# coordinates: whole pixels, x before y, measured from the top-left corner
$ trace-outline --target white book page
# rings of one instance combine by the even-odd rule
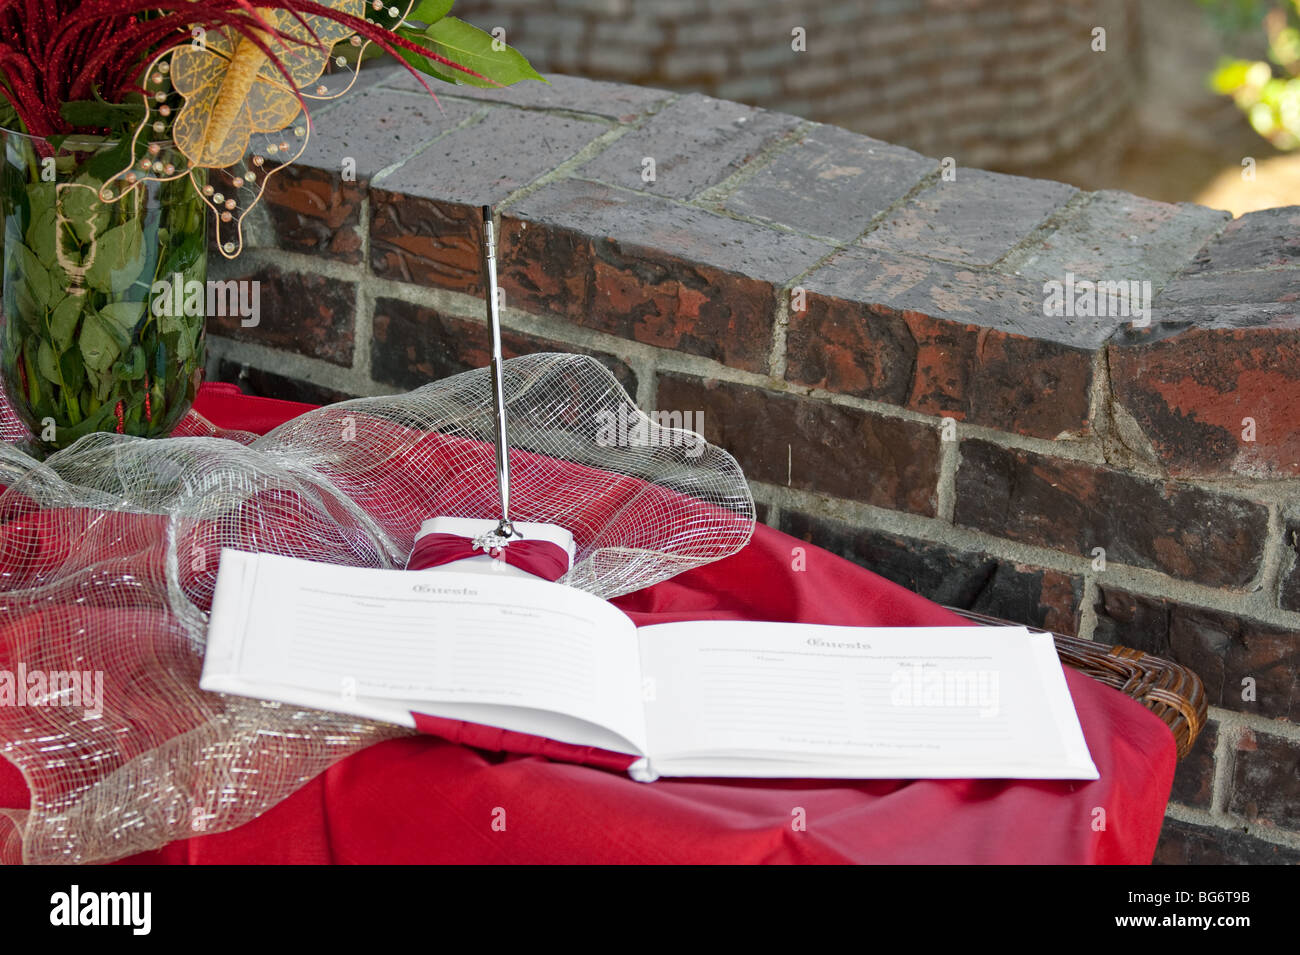
[[[1096,778],[1049,635],[1031,635],[1023,628],[857,628],[706,620],[646,627],[639,631],[643,670],[651,699],[646,704],[650,768],[660,775],[779,776],[866,778]]]
[[[612,605],[587,593],[547,581],[441,571],[434,573],[343,567],[279,556],[224,550],[221,559],[201,688],[283,701],[411,725],[410,711],[478,722],[574,743],[642,753],[645,741],[637,640],[632,622]]]

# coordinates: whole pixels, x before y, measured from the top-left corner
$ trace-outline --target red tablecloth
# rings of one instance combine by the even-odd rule
[[[1123,695],[1067,668],[1066,676],[1100,780],[1092,782],[1022,781],[721,781],[661,780],[649,785],[589,767],[481,752],[426,736],[379,743],[337,764],[263,816],[234,831],[188,839],[126,861],[145,863],[553,863],[567,862],[718,863],[797,862],[946,863],[1149,863],[1155,850],[1175,765],[1174,739],[1162,721]],[[940,607],[847,561],[760,524],[750,545],[736,555],[615,601],[640,625],[686,619],[756,619],[856,625],[960,624],[966,622]],[[195,409],[220,427],[262,432],[312,406],[243,396],[231,385],[204,385]],[[27,790],[15,768],[0,758],[0,807],[26,807]],[[795,547],[804,548],[807,569],[793,570]]]

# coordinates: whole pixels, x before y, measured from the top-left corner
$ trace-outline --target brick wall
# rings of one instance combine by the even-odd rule
[[[541,69],[591,78],[705,93],[837,125],[936,156],[955,156],[965,165],[1037,173],[1076,154],[1086,142],[1128,142],[1138,132],[1131,112],[1143,67],[1140,17],[1136,0],[819,0],[457,0],[456,13],[486,29],[497,27]],[[1093,50],[1093,29],[1105,29],[1106,50]],[[794,50],[794,30],[802,29],[804,50]]]
[[[706,435],[739,457],[768,523],[841,554],[938,601],[1170,657],[1194,668],[1206,682],[1212,722],[1178,772],[1159,860],[1169,862],[1300,861],[1297,651],[1300,626],[1300,316],[1300,208],[1270,210],[1229,222],[1226,213],[957,167],[950,178],[935,159],[839,129],[705,97],[567,78],[516,90],[450,90],[436,107],[404,74],[370,72],[365,90],[317,112],[317,132],[302,163],[273,180],[246,253],[225,271],[263,281],[261,325],[211,320],[211,374],[260,393],[318,401],[403,389],[486,363],[477,206],[497,207],[508,354],[565,349],[599,356],[647,410],[702,412]],[[1150,282],[1151,317],[1046,316],[1050,285],[1071,281]]]

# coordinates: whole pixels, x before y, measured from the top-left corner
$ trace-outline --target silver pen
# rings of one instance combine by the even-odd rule
[[[509,450],[502,366],[503,360],[498,299],[494,227],[491,207],[486,205],[482,207],[483,243],[488,320],[491,337],[490,371],[492,378],[496,433],[495,448],[497,479],[500,499],[501,515],[495,534],[507,540],[518,535],[510,518],[510,497]]]

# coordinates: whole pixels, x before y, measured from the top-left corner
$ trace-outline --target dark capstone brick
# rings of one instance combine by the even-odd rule
[[[1129,320],[1118,316],[1080,317],[1045,316],[1043,284],[1013,275],[977,270],[883,250],[851,248],[836,253],[799,284],[810,292],[871,306],[883,306],[902,313],[916,312],[935,319],[1091,350],[1098,348]]]
[[[896,211],[862,240],[864,245],[892,252],[915,253],[969,265],[984,266],[993,264],[1078,191],[1072,187],[1058,182],[1003,175],[972,169],[959,169],[954,180],[937,182]]]
[[[1292,206],[1264,210],[1246,214],[1232,221],[1217,238],[1206,245],[1196,256],[1187,272],[1196,273],[1289,266],[1300,266],[1300,208]]]
[[[356,397],[355,395],[255,367],[223,359],[218,364],[217,380],[237,384],[244,393],[256,396],[302,402],[318,405],[330,404]]]
[[[454,102],[439,104],[428,94],[413,95],[382,89],[367,89],[360,92],[353,90],[328,105],[313,125],[308,144],[297,163],[339,175],[342,171],[345,158],[355,164],[355,178],[361,181],[368,180],[382,170],[411,156],[432,139],[470,117],[477,109],[470,104]]]
[[[1295,672],[1300,633],[1225,612],[1182,604],[1168,599],[1139,595],[1105,585],[1104,580],[1097,589],[1095,640],[1114,645],[1123,645],[1171,659],[1190,668],[1203,680],[1209,704],[1246,713],[1295,720],[1300,713],[1300,689],[1296,685]],[[1254,680],[1254,701],[1243,699],[1245,678]]]
[[[590,237],[578,232],[549,226],[545,223],[516,219],[507,214],[502,217],[498,254],[498,280],[509,305],[538,313],[555,315],[580,324],[590,315],[593,279],[592,251]]]
[[[609,128],[603,123],[552,114],[492,106],[483,120],[449,131],[397,168],[377,178],[374,184],[389,192],[475,207],[497,203],[568,160]]]
[[[827,236],[843,241],[853,240],[864,231],[871,219],[904,195],[926,175],[938,168],[937,162],[909,150],[830,126],[818,126],[793,146],[784,150],[768,165],[741,184],[723,205],[729,211],[778,223],[806,233]]]
[[[1048,569],[1007,562],[983,553],[956,550],[940,544],[890,534],[829,519],[814,517],[790,510],[781,511],[780,529],[861,565],[887,579],[940,604],[975,611],[1018,623],[1066,634],[1076,634],[1083,578]]]
[[[481,250],[482,220],[479,208],[412,197],[376,189],[371,192],[370,258],[372,271],[379,277],[458,291],[479,296],[483,294]]]
[[[481,295],[481,205],[494,205],[572,156],[607,128],[602,124],[506,108],[494,108],[482,121],[446,135],[395,170],[380,177],[372,191],[371,266],[376,276]]]
[[[748,478],[861,501],[882,507],[934,516],[940,440],[934,429],[911,422],[756,388],[674,374],[659,375],[657,404],[660,410],[703,411],[705,438],[736,455]]]
[[[1251,304],[1266,306],[1282,306],[1294,316],[1300,295],[1300,269],[1278,269],[1262,271],[1215,272],[1175,277],[1156,298],[1153,307],[1153,321],[1168,325],[1172,319],[1194,317],[1198,326],[1229,328],[1246,324],[1259,325],[1270,312],[1265,307],[1243,313],[1223,310],[1230,307]],[[1132,334],[1134,338],[1156,337],[1161,333],[1158,323],[1154,332],[1137,330]]]
[[[1065,281],[1067,273],[1092,281],[1150,281],[1157,290],[1174,274],[1181,270],[1199,247],[1232,216],[1228,213],[1188,203],[1172,205],[1113,190],[1094,192],[1070,217],[1025,255],[1016,268],[1018,274],[1043,281]]]
[[[1120,345],[1107,349],[1114,395],[1141,427],[1157,454],[1173,476],[1219,476],[1237,475],[1262,478],[1300,477],[1300,431],[1294,424],[1300,417],[1300,329],[1291,321],[1252,329],[1195,328],[1145,344]],[[1300,272],[1294,272],[1293,287],[1300,292]]]
[[[1280,591],[1280,605],[1287,610],[1300,611],[1300,518],[1293,517],[1286,521],[1284,527],[1284,543],[1291,553],[1289,560],[1289,568],[1284,568],[1285,574],[1282,579]]]
[[[505,87],[481,88],[463,86],[452,88],[430,81],[441,102],[449,98],[480,102],[491,102],[532,109],[559,109],[573,113],[584,113],[624,123],[633,121],[674,95],[668,91],[624,84],[595,81],[561,74],[546,74],[547,83],[529,81]],[[414,92],[424,92],[416,79],[404,71],[398,69],[382,81],[384,86]]]
[[[360,211],[362,192],[356,183],[344,181],[335,173],[294,164],[267,180],[264,200],[275,229],[276,247],[352,263],[361,262]]]
[[[1254,824],[1296,831],[1300,831],[1300,743],[1275,735],[1244,729],[1236,747],[1235,765],[1227,809]]]
[[[584,325],[655,346],[695,354],[750,371],[765,371],[769,364],[776,293],[769,283],[728,273],[714,267],[695,264],[665,255],[651,255],[613,240],[598,240],[593,247],[593,283],[592,312]]]
[[[1243,830],[1204,827],[1166,817],[1153,861],[1157,864],[1174,865],[1247,865],[1266,864],[1289,865],[1300,864],[1300,850],[1272,844],[1248,835]]]
[[[645,191],[686,200],[729,176],[768,145],[798,126],[798,118],[692,93],[663,108],[640,129],[628,133],[579,169],[578,175],[635,190]],[[655,180],[643,181],[643,159],[652,158],[655,164]]]
[[[690,352],[747,370],[767,370],[777,289],[830,250],[828,245],[589,182],[568,180],[550,184],[511,207],[503,219],[500,280],[510,304],[530,311],[553,312],[576,323],[660,347]]]
[[[485,322],[443,315],[435,310],[394,299],[382,298],[375,303],[371,371],[375,379],[408,388],[413,388],[468,370],[487,366],[490,359],[490,336]],[[594,356],[609,368],[635,400],[637,377],[626,363],[614,356],[503,329],[502,347],[505,357],[542,352],[575,352]]]
[[[1212,802],[1215,766],[1214,755],[1218,740],[1218,723],[1210,718],[1202,729],[1191,751],[1177,765],[1170,797],[1172,801],[1196,808],[1209,809]]]
[[[259,282],[260,321],[256,326],[243,328],[239,316],[223,317],[209,316],[207,321],[209,332],[236,340],[253,342],[346,366],[351,366],[354,345],[355,287],[353,283],[311,274],[282,271],[272,267],[253,272],[243,280]]]
[[[1267,525],[1267,510],[1262,505],[1200,489],[1151,480],[1106,467],[1044,456],[976,440],[962,442],[954,523],[1011,539],[1087,557],[1095,547],[1103,547],[1106,561],[1142,567],[1218,587],[1245,587],[1258,571]]]
[[[1091,352],[1048,340],[1005,333],[985,327],[933,317],[917,310],[897,310],[885,305],[867,305],[809,293],[804,311],[791,313],[787,343],[787,378],[793,382],[892,403],[930,414],[1038,437],[1053,438],[1066,431],[1083,431],[1088,428],[1089,394],[1093,377]]]

